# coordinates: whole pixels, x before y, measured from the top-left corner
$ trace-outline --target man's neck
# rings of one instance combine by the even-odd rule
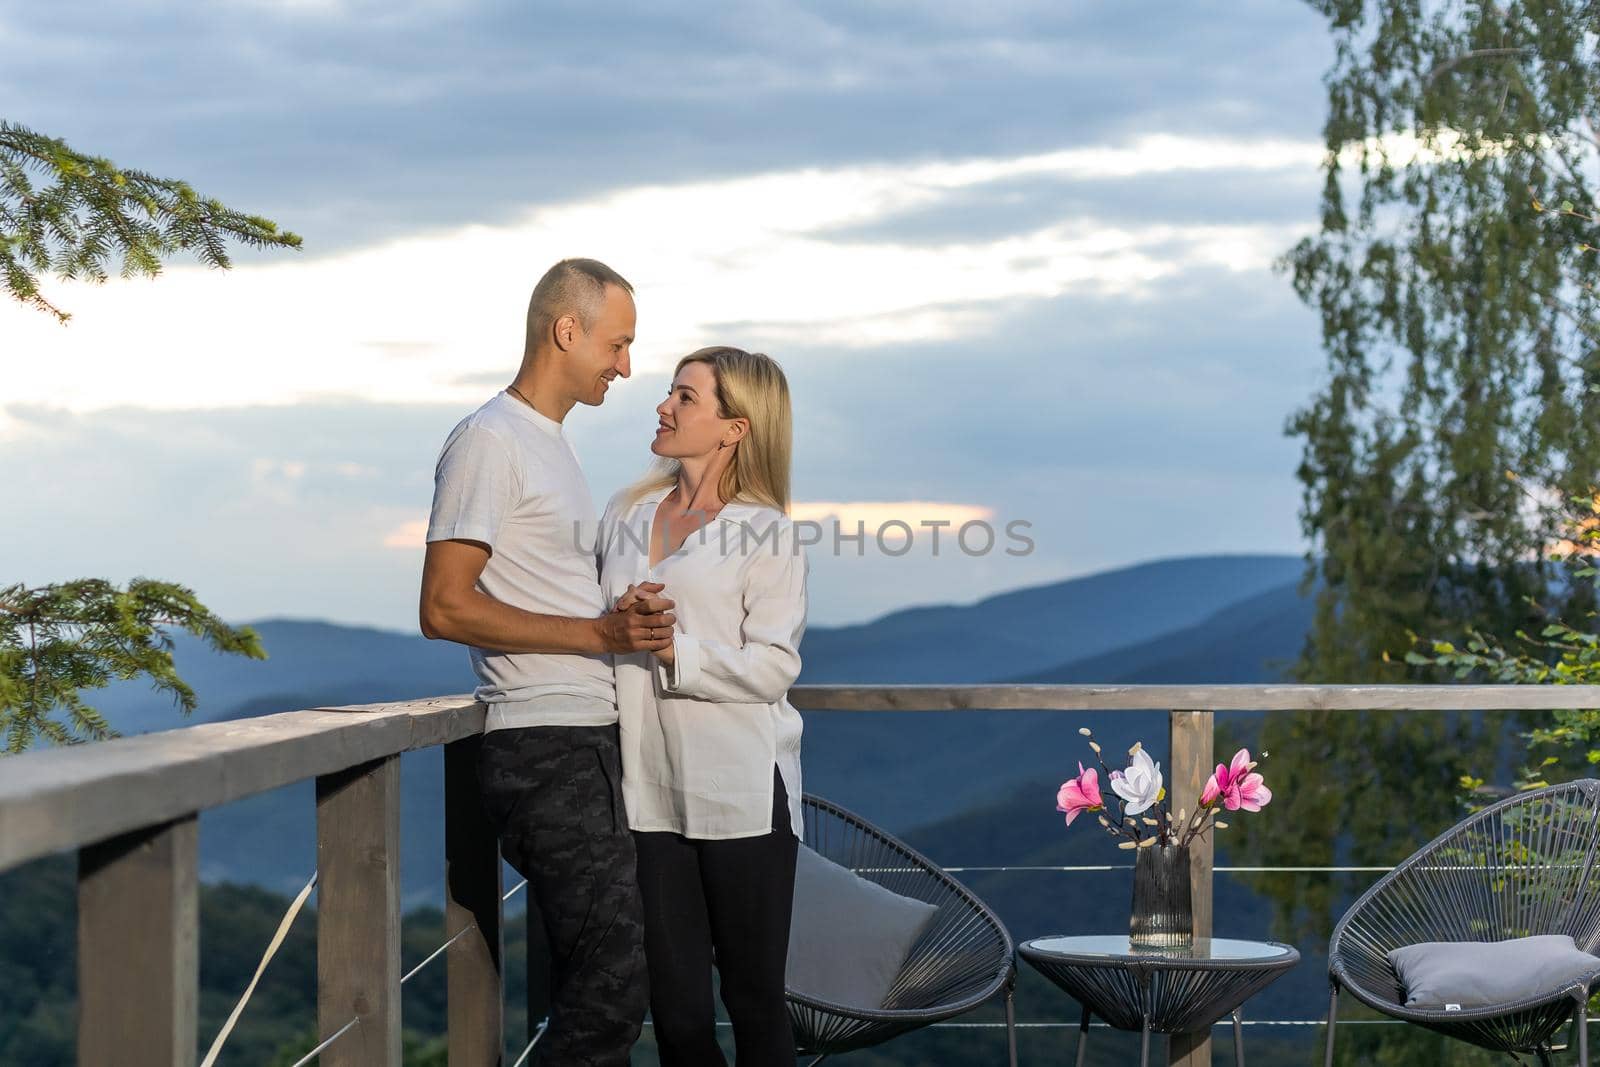
[[[513,398],[528,404],[541,414],[558,423],[563,423],[566,415],[576,403],[576,399],[562,390],[551,374],[541,373],[541,365],[548,365],[548,361],[533,360],[524,366],[511,384],[514,389]]]

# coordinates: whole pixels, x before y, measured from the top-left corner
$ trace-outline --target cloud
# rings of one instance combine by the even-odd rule
[[[1259,272],[1208,272],[1184,278],[1149,306],[1094,292],[1015,303],[989,336],[881,346],[865,355],[816,344],[772,349],[787,367],[795,408],[794,495],[813,511],[872,519],[889,507],[919,520],[984,508],[997,532],[1016,519],[1030,523],[1031,553],[971,556],[918,534],[906,555],[825,539],[812,548],[812,612],[817,625],[859,620],[906,604],[958,601],[1146,559],[1210,552],[1300,552],[1296,443],[1281,436],[1283,419],[1308,394],[1320,367],[1314,321],[1281,280]],[[8,577],[34,582],[95,574],[121,579],[141,573],[185,582],[231,619],[283,615],[411,628],[435,460],[447,433],[493,388],[485,385],[468,401],[423,405],[349,401],[184,411],[109,409],[86,415],[35,406],[15,406],[7,451],[14,511],[0,536]],[[598,505],[644,470],[665,374],[640,373],[615,388],[603,407],[574,409],[567,426]]]
[[[970,523],[982,523],[994,516],[993,508],[981,505],[911,500],[907,501],[797,501],[791,507],[790,515],[795,521],[815,524],[829,536],[854,535],[859,531],[869,538],[883,538],[895,541],[913,540],[918,535],[928,537],[947,527],[954,530]]]
[[[1264,270],[1293,234],[1281,224],[1174,222],[1085,216],[1056,218],[1022,231],[931,245],[857,236],[835,241],[827,233],[938,205],[952,195],[978,196],[993,183],[1025,176],[1076,177],[1233,173],[1240,167],[1314,174],[1318,151],[1313,144],[1201,141],[1152,136],[1128,144],[1000,159],[794,171],[678,185],[654,185],[532,210],[516,225],[474,227],[407,239],[321,259],[241,266],[227,275],[194,267],[174,269],[158,280],[56,286],[51,294],[76,316],[66,328],[21,305],[0,306],[0,323],[17,353],[7,385],[10,400],[87,411],[117,404],[173,409],[302,401],[343,395],[387,403],[468,400],[520,350],[520,313],[530,282],[547,263],[578,250],[618,265],[638,286],[641,322],[635,362],[645,370],[667,366],[683,352],[720,339],[730,323],[777,337],[851,348],[975,336],[992,329],[1015,302],[1082,293],[1150,299],[1160,284],[1197,272]]]
[[[251,470],[253,479],[258,482],[268,482],[276,480],[297,481],[303,477],[307,469],[305,462],[258,459],[252,463]]]
[[[382,542],[383,547],[397,549],[425,549],[428,520],[419,519],[402,522],[387,533]]]
[[[188,582],[229,617],[314,616],[410,629],[434,459],[449,427],[508,379],[522,348],[521,311],[534,277],[561,254],[608,258],[641,288],[637,372],[599,409],[578,409],[568,425],[599,500],[642,469],[665,366],[709,339],[767,349],[786,365],[796,401],[795,490],[804,502],[850,509],[897,501],[941,502],[1031,521],[1038,549],[1025,557],[814,552],[813,613],[818,624],[859,618],[910,602],[959,600],[1141,559],[1202,551],[1298,551],[1296,447],[1280,430],[1317,376],[1316,322],[1268,266],[1316,216],[1327,35],[1311,7],[1268,0],[1176,5],[1140,21],[1115,6],[1002,0],[984,5],[885,1],[829,7],[763,0],[689,5],[328,0],[237,0],[204,6],[133,0],[84,18],[74,7],[0,0],[7,117],[273,218],[308,237],[305,254],[241,252],[231,274],[175,265],[158,281],[63,287],[55,294],[78,316],[65,330],[19,307],[0,307],[0,430],[16,512],[0,535],[0,556],[22,580],[147,573]]]
[[[1122,142],[1151,131],[1182,131],[1193,136],[1315,136],[1326,101],[1318,79],[1333,51],[1321,18],[1309,6],[1270,0],[1168,5],[1150,19],[1132,19],[1113,5],[867,3],[835,6],[725,0],[690,5],[466,2],[373,3],[369,0],[276,0],[189,5],[133,0],[83,16],[79,7],[0,0],[10,50],[0,80],[9,118],[31,124],[130,166],[181,177],[239,207],[275,217],[323,250],[473,222],[503,223],[527,205],[652,182],[686,182],[791,169],[971,156],[1011,158],[1060,146]]]

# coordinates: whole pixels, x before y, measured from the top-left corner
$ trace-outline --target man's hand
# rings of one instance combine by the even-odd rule
[[[658,583],[642,583],[630,587],[615,609],[597,621],[606,652],[627,653],[642,651],[659,652],[662,648],[670,649],[676,616],[670,612],[675,603],[668,599],[646,595],[645,587],[654,586],[657,592],[663,587]]]
[[[666,588],[663,583],[647,581],[629,585],[613,609],[614,613],[634,612],[641,604],[665,605],[667,609],[675,605],[673,601],[655,596]],[[670,629],[665,640],[648,642],[644,647],[659,661],[670,667],[674,661],[674,649]],[[676,621],[674,616],[666,613],[662,618]]]
[[[578,618],[533,613],[493,599],[476,587],[492,552],[487,544],[465,540],[446,540],[429,543],[425,557],[420,604],[420,626],[425,636],[507,653],[570,653],[593,654],[651,649],[664,642],[642,640],[654,630],[670,645],[672,616],[661,617],[671,602],[656,600],[654,613]]]

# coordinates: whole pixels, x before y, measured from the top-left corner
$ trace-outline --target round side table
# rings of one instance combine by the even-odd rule
[[[1294,966],[1301,958],[1294,947],[1272,942],[1199,938],[1188,948],[1134,949],[1124,935],[1056,936],[1033,939],[1018,945],[1017,954],[1083,1006],[1075,1063],[1082,1067],[1091,1016],[1098,1016],[1113,1027],[1141,1033],[1141,1066],[1149,1067],[1149,1035],[1204,1032],[1224,1016],[1233,1016],[1236,1065],[1243,1067],[1242,1032],[1239,1009],[1244,1002]]]

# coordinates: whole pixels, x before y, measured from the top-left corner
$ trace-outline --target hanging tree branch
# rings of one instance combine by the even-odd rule
[[[273,221],[231,209],[216,199],[201,197],[185,182],[120,168],[105,159],[76,152],[64,142],[0,120],[0,272],[10,296],[67,322],[69,315],[40,293],[39,274],[104,282],[114,261],[121,277],[158,275],[164,257],[180,251],[192,252],[203,264],[224,269],[230,265],[225,242],[230,239],[252,247],[301,247],[301,237],[279,229]]]
[[[1457,55],[1438,64],[1428,74],[1425,85],[1430,88],[1435,80],[1463,63],[1484,58],[1500,58],[1523,55],[1531,50],[1521,47],[1502,47],[1477,49]]]
[[[266,659],[258,637],[249,627],[230,627],[180,585],[146,579],[133,579],[125,590],[103,580],[87,579],[36,588],[13,585],[0,590],[0,730],[3,752],[19,753],[41,736],[58,745],[115,737],[115,730],[80,696],[82,690],[103,688],[113,681],[148,676],[156,689],[169,694],[186,715],[197,707],[196,693],[176,673],[168,628],[185,630],[216,651]]]
[[[0,120],[0,273],[10,296],[65,321],[70,317],[41,295],[39,274],[104,281],[114,260],[122,277],[158,275],[164,257],[179,251],[192,251],[201,262],[221,270],[230,266],[226,245],[232,239],[249,246],[300,248],[301,239],[267,219],[238,212],[213,199],[201,197],[184,182],[119,168],[107,160],[76,152],[61,141]],[[215,651],[265,659],[261,643],[250,628],[229,626],[180,584],[138,578],[122,589],[104,580],[87,579],[36,588],[0,586],[0,754],[20,752],[40,738],[62,745],[113,737],[117,733],[81,693],[145,675],[187,714],[198,706],[195,692],[175,671],[169,629],[187,630]]]

